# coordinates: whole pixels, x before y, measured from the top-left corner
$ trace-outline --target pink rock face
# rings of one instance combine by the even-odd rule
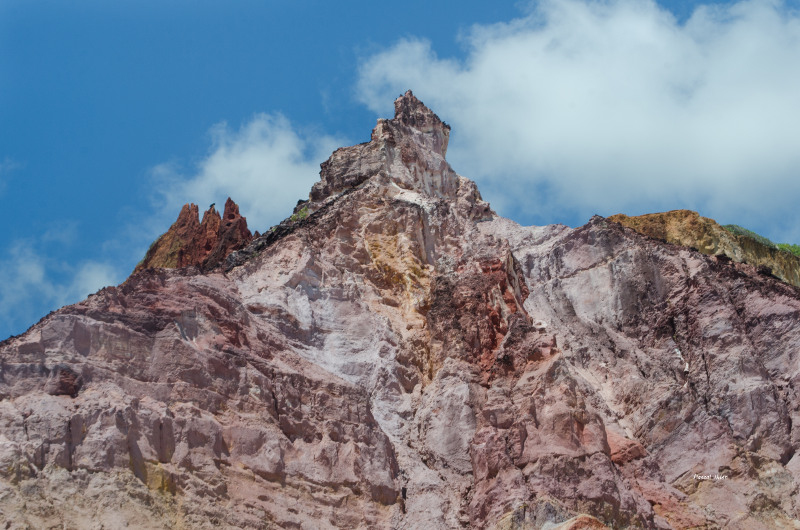
[[[493,213],[472,182],[456,174],[444,159],[450,129],[409,92],[396,101],[396,118],[379,121],[369,143],[337,150],[325,164],[301,216],[288,220],[222,259],[217,270],[149,268],[72,306],[64,307],[0,346],[0,518],[13,526],[187,528],[527,528],[672,527],[792,528],[798,518],[800,386],[800,297],[797,290],[747,266],[675,247],[598,218],[575,230],[562,226],[522,227]]]

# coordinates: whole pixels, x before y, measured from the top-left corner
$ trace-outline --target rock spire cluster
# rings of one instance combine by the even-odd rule
[[[221,217],[213,204],[204,213],[201,222],[198,212],[198,206],[192,203],[183,206],[175,223],[153,243],[144,258],[137,266],[134,273],[150,268],[179,268],[191,266],[197,266],[205,270],[212,269],[221,263],[232,251],[240,249],[250,242],[253,237],[247,226],[246,218],[240,215],[238,205],[228,197]]]

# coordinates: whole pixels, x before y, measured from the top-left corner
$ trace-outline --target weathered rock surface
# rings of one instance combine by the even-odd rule
[[[192,266],[197,266],[204,270],[210,270],[217,266],[233,251],[238,250],[247,245],[253,238],[247,226],[246,218],[240,215],[238,205],[228,197],[222,218],[212,204],[203,215],[202,222],[199,218],[198,206],[194,204],[184,205],[175,223],[151,245],[145,257],[134,270],[134,274],[149,268],[178,268]]]
[[[456,174],[444,159],[450,129],[409,92],[396,101],[396,118],[379,121],[369,143],[337,150],[326,163],[305,207],[310,216],[281,223],[204,274],[197,267],[141,270],[126,282],[59,310],[0,348],[0,520],[13,527],[272,528],[596,528],[600,526],[659,528],[797,528],[800,515],[800,430],[800,296],[797,289],[744,265],[661,242],[596,216],[585,227],[522,227],[493,213],[472,182]]]
[[[667,212],[630,217],[623,214],[617,214],[607,218],[648,236],[675,244],[693,248],[704,254],[726,256],[738,262],[747,263],[760,268],[762,273],[770,274],[800,288],[800,258],[790,253],[766,245],[750,237],[729,232],[712,219],[700,216],[697,212],[686,210],[675,210]]]

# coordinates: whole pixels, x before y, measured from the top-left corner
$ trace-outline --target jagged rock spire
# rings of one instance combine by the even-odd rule
[[[211,269],[223,260],[232,251],[243,247],[253,239],[247,225],[246,218],[240,215],[238,205],[229,197],[226,202],[222,218],[213,203],[203,215],[202,221],[199,220],[199,207],[194,203],[184,205],[175,223],[152,244],[145,257],[137,266],[133,273],[149,268],[177,268],[195,265],[207,269]]]
[[[450,132],[450,126],[445,123],[431,110],[427,107],[413,94],[410,89],[407,92],[395,100],[394,104],[395,108],[395,114],[394,121],[413,128],[425,133],[433,133],[441,138],[441,153],[443,157],[445,156]]]
[[[359,186],[372,177],[382,177],[386,185],[390,180],[403,189],[410,189],[437,198],[449,197],[454,200],[457,186],[457,176],[445,159],[451,128],[409,91],[395,101],[395,116],[391,119],[379,119],[368,143],[339,149],[321,166],[321,179],[312,189],[310,196],[312,210],[328,198],[348,189]]]

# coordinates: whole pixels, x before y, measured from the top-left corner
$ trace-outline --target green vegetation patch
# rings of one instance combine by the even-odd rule
[[[794,244],[781,243],[777,244],[777,248],[783,251],[788,252],[800,258],[800,245]]]
[[[723,228],[730,232],[734,234],[743,236],[748,237],[770,248],[778,248],[772,241],[767,238],[749,230],[742,227],[738,225],[733,224],[723,225]]]
[[[724,225],[723,228],[734,234],[751,238],[768,247],[790,253],[800,258],[800,245],[795,244],[781,243],[776,244],[767,238],[738,225],[730,224],[728,225]]]
[[[305,206],[300,210],[291,215],[290,220],[293,222],[299,221],[307,218],[309,215],[308,207],[306,206]]]

